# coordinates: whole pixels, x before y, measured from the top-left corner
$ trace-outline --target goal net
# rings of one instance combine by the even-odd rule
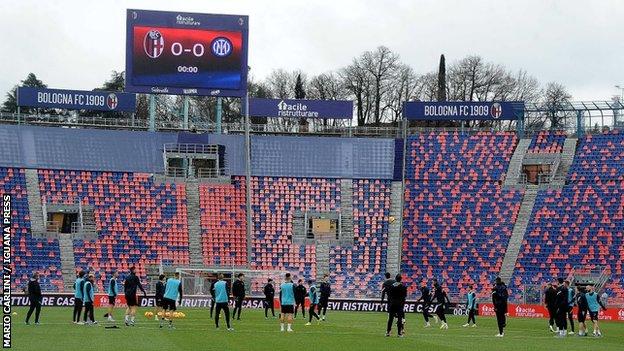
[[[210,287],[212,282],[216,280],[219,274],[223,274],[225,281],[231,285],[236,276],[241,272],[245,275],[244,280],[247,296],[251,296],[260,297],[264,296],[263,289],[270,277],[277,284],[282,281],[286,271],[274,270],[253,270],[219,267],[221,268],[177,268],[176,271],[180,273],[184,295],[201,295],[206,296],[210,295]]]

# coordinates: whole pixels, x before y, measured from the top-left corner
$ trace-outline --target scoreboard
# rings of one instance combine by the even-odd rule
[[[129,9],[127,13],[126,82],[126,91],[144,93],[187,95],[242,96],[246,93],[247,79],[247,54],[248,16],[203,14],[137,10]]]

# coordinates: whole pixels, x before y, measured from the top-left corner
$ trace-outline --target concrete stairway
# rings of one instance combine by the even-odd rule
[[[324,274],[329,274],[329,259],[330,243],[327,241],[316,241],[316,276],[319,280]]]
[[[25,171],[27,192],[29,209],[29,213],[31,224],[31,231],[34,236],[43,236],[46,232],[46,219],[44,216],[39,187],[39,180],[37,170],[33,169],[26,169]]]
[[[565,185],[565,180],[567,176],[569,169],[573,162],[576,150],[578,139],[576,138],[568,138],[564,141],[563,150],[561,156],[561,160],[555,174],[555,177],[552,184],[561,186]]]
[[[196,181],[186,181],[186,188],[187,212],[187,218],[189,233],[189,243],[190,265],[193,267],[199,267],[203,266],[203,253],[200,220],[201,216],[199,198],[199,183]]]
[[[390,216],[394,218],[394,221],[391,221],[389,225],[387,255],[386,270],[394,275],[399,272],[400,268],[402,238],[401,228],[403,208],[402,207],[403,188],[400,181],[394,181],[391,185],[391,201]]]
[[[505,179],[504,186],[511,186],[518,185],[518,181],[522,170],[522,163],[525,155],[531,143],[531,138],[527,139],[520,139],[512,157],[509,165]]]
[[[532,185],[528,185],[525,191],[523,199],[513,231],[501,266],[500,276],[504,282],[509,283],[512,276],[523,239],[531,217],[537,194],[538,186]]]
[[[58,236],[60,249],[61,269],[62,274],[64,283],[65,291],[73,291],[73,286],[76,276],[76,270],[72,234],[66,233],[59,233]],[[79,267],[85,269],[88,267]]]
[[[343,238],[353,238],[353,192],[353,183],[352,179],[341,179],[340,183],[341,197],[340,207],[341,219],[341,232]]]
[[[78,235],[87,240],[93,240],[97,239],[97,233],[95,219],[95,215],[94,208],[90,206],[82,206],[82,215],[81,217],[82,221]]]

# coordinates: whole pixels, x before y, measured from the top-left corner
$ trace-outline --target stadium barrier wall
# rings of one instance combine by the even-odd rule
[[[376,300],[342,299],[331,299],[328,305],[328,309],[336,311],[369,312],[386,312],[386,304]],[[508,316],[514,318],[548,318],[548,310],[541,305],[517,304],[508,304]],[[42,307],[65,307],[74,305],[74,294],[45,294],[42,301]],[[184,296],[180,308],[208,308],[211,298],[203,295]],[[607,308],[607,311],[600,311],[599,316],[600,320],[624,322],[624,308]],[[452,303],[446,309],[446,314],[453,315],[467,315],[466,304]],[[11,305],[19,307],[25,307],[29,305],[29,297],[24,294],[13,294],[11,298]],[[246,297],[243,308],[263,308],[264,298],[260,297]],[[478,316],[495,316],[494,306],[490,303],[483,303],[478,305]],[[423,304],[408,300],[405,306],[405,312],[418,314],[422,313]],[[142,308],[155,306],[155,298],[151,295],[146,298],[139,295],[139,304]],[[108,306],[108,296],[104,294],[95,294],[95,307]],[[116,298],[116,305],[120,307],[125,304],[125,297],[121,295]],[[279,301],[276,297],[274,307],[279,310]],[[306,297],[306,308],[310,306]],[[234,305],[234,300],[230,299],[230,305]],[[433,306],[428,310],[433,314]],[[575,319],[577,311],[575,307],[574,312]]]
[[[382,303],[378,300],[365,299],[330,299],[328,309],[336,311],[369,312],[387,312],[386,304]],[[53,294],[45,294],[42,301],[42,306],[47,307],[60,307],[73,306],[74,302],[74,295],[65,293],[57,293]],[[190,295],[183,297],[182,302],[178,307],[185,308],[208,308],[211,298],[204,295]],[[247,308],[264,308],[264,297],[246,297],[242,307]],[[446,314],[459,315],[467,315],[465,304],[451,303],[446,309]],[[11,302],[13,306],[24,307],[29,305],[29,299],[27,295],[23,294],[13,294]],[[404,309],[406,313],[422,313],[423,304],[415,301],[407,301]],[[138,295],[138,302],[141,307],[151,307],[155,306],[155,297],[152,295],[145,297]],[[108,296],[105,294],[95,294],[95,307],[103,307],[108,306]],[[116,305],[121,306],[125,305],[125,298],[122,294],[116,297]],[[279,300],[276,298],[273,305],[277,310],[280,307]],[[306,308],[309,307],[309,301],[306,297]],[[428,311],[433,314],[433,306],[431,306]],[[230,305],[234,305],[234,299],[230,299]]]
[[[548,311],[545,306],[541,305],[525,304],[508,304],[508,313],[509,317],[528,318],[548,318],[549,316]],[[599,320],[618,321],[624,321],[624,308],[614,308],[609,308],[605,311],[601,310],[599,313]],[[478,314],[481,316],[495,316],[493,304],[489,303],[486,303],[478,305]],[[575,306],[573,313],[574,319],[576,319],[578,310]]]

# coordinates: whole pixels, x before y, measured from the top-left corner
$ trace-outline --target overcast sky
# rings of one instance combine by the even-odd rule
[[[624,1],[620,0],[534,0],[499,1],[445,0],[422,1],[418,0],[220,0],[80,1],[0,0],[0,101],[4,101],[4,93],[32,71],[52,88],[89,89],[102,85],[112,70],[124,70],[125,38],[125,9],[130,8],[212,13],[241,14],[250,15],[250,41],[249,62],[254,77],[263,78],[274,68],[297,69],[313,74],[342,67],[363,51],[384,45],[399,53],[402,59],[420,73],[437,69],[438,57],[443,52],[449,63],[470,54],[480,55],[487,60],[502,64],[513,70],[524,69],[544,83],[555,80],[568,87],[575,100],[605,100],[620,92],[613,85],[624,85]]]

